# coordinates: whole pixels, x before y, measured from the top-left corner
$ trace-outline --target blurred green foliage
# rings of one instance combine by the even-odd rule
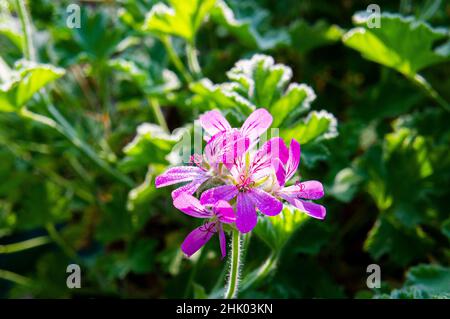
[[[29,43],[21,23],[20,0],[0,1],[0,226],[0,296],[45,298],[94,297],[150,298],[167,297],[220,297],[224,284],[226,262],[219,260],[217,243],[210,243],[191,259],[184,258],[178,246],[196,222],[173,208],[169,189],[154,189],[153,177],[181,161],[178,143],[187,131],[193,133],[193,123],[203,111],[218,108],[236,128],[256,108],[267,107],[286,142],[295,137],[302,145],[300,178],[322,180],[325,186],[326,221],[313,220],[299,211],[285,208],[279,216],[262,219],[252,235],[243,241],[248,248],[242,273],[240,297],[271,298],[450,298],[450,215],[447,201],[450,196],[450,129],[449,122],[450,84],[450,5],[444,1],[378,1],[382,12],[380,29],[368,28],[366,10],[371,1],[219,0],[133,0],[80,2],[81,29],[66,26],[68,1],[37,0],[25,1],[30,13]],[[82,267],[82,289],[66,288],[66,266],[74,262]],[[381,289],[366,288],[367,266],[374,263],[381,265]]]

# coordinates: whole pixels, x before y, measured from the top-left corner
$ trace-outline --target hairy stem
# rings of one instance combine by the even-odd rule
[[[240,265],[241,261],[240,259],[241,251],[241,238],[240,234],[238,230],[234,229],[232,235],[232,245],[230,261],[230,270],[228,276],[228,281],[224,298],[227,299],[232,299],[237,297],[238,290]]]

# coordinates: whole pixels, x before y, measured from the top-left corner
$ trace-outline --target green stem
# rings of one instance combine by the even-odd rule
[[[186,53],[188,62],[188,66],[191,72],[194,76],[197,79],[201,77],[202,75],[201,68],[198,59],[197,55],[197,51],[195,47],[195,45],[188,43],[186,46]]]
[[[48,97],[44,95],[44,99],[46,102],[47,108],[49,112],[59,125],[60,129],[59,130],[61,134],[62,134],[95,163],[106,172],[116,179],[124,184],[129,187],[133,187],[134,183],[129,177],[123,174],[112,167],[99,157],[95,151],[91,147],[78,137],[78,135],[74,129],[66,119],[62,115],[54,105],[49,101]]]
[[[161,128],[168,133],[169,133],[169,131],[167,123],[162,112],[161,107],[157,99],[153,98],[148,98],[148,102],[150,105],[155,115],[157,121]]]
[[[262,265],[258,268],[248,275],[246,277],[243,281],[242,286],[242,290],[245,290],[254,285],[260,282],[266,278],[272,271],[276,266],[277,263],[279,259],[279,253],[272,252],[270,255]]]
[[[224,297],[226,299],[232,299],[237,297],[238,290],[240,265],[241,245],[241,237],[239,232],[237,229],[233,229],[232,238],[232,244],[230,266],[230,270],[228,276],[228,281],[226,291]]]
[[[63,238],[60,235],[55,227],[56,226],[52,223],[47,223],[45,227],[50,237],[61,249],[68,257],[77,262],[81,264],[80,260],[75,250],[67,244]]]
[[[2,279],[10,281],[20,285],[29,286],[31,285],[32,281],[29,279],[23,276],[6,270],[0,269],[0,279]]]
[[[23,32],[23,47],[24,55],[27,60],[34,61],[36,60],[36,53],[32,41],[32,27],[31,23],[26,7],[24,0],[15,0],[15,2],[21,25]]]
[[[41,115],[28,110],[24,107],[20,110],[19,115],[25,118],[39,123],[52,128],[59,131],[61,130],[61,127],[52,119],[46,116]]]
[[[162,42],[165,47],[171,61],[177,69],[181,74],[186,82],[188,83],[193,81],[193,79],[191,75],[187,71],[183,63],[179,57],[178,56],[173,47],[170,37],[165,36],[160,38]]]
[[[422,89],[428,96],[434,100],[442,107],[448,112],[450,111],[450,106],[448,102],[442,98],[439,94],[427,81],[427,80],[418,74],[417,74],[413,77],[409,77],[412,81]]]
[[[47,244],[50,242],[50,238],[46,236],[42,236],[34,238],[31,239],[16,243],[4,245],[0,245],[0,254],[5,254],[14,253],[33,248]]]
[[[190,292],[196,277],[200,263],[201,263],[204,257],[203,250],[200,250],[198,258],[195,262],[195,264],[194,264],[189,277],[188,282],[186,286],[184,294],[184,298],[188,298]]]

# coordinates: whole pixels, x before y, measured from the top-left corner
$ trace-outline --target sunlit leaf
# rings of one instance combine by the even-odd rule
[[[294,138],[301,144],[305,144],[320,138],[327,139],[332,138],[337,136],[337,121],[333,114],[323,111],[317,112],[312,110],[305,119],[294,126],[290,128],[283,131],[282,136],[287,140]]]
[[[159,95],[178,89],[180,86],[180,82],[175,73],[167,69],[160,70],[152,72],[149,70],[145,70],[134,62],[122,59],[109,60],[109,65],[113,68],[123,73],[125,77],[137,84],[146,95]]]
[[[282,29],[262,34],[258,31],[258,24],[261,19],[258,17],[245,17],[241,18],[236,16],[235,12],[229,7],[225,1],[219,0],[211,12],[211,16],[214,21],[225,28],[229,32],[239,39],[240,42],[249,47],[254,48],[258,48],[264,50],[270,49],[282,44],[289,44],[289,37],[286,31]],[[258,15],[264,14],[259,10],[255,10]]]
[[[144,167],[150,164],[168,164],[167,155],[171,152],[174,145],[178,142],[181,137],[182,131],[175,135],[171,135],[167,133],[160,127],[154,124],[144,123],[137,128],[137,134],[133,140],[122,150],[127,156],[121,161],[120,166],[124,171],[131,171],[137,168]]]
[[[334,43],[340,40],[343,34],[343,30],[337,25],[330,25],[324,21],[320,20],[312,25],[303,20],[298,20],[289,27],[289,32],[291,39],[291,44],[292,48],[302,53],[306,53],[316,48]]]
[[[255,229],[256,234],[274,251],[280,251],[288,241],[292,234],[308,220],[308,216],[292,206],[285,205],[282,211],[279,215],[271,217],[260,217],[257,225]]]
[[[59,78],[64,75],[64,70],[47,64],[40,64],[29,62],[22,62],[17,64],[16,69],[12,71],[10,80],[4,83],[0,84],[0,111],[4,111],[9,112],[16,111],[26,104],[27,101],[32,98],[34,94],[51,82]]]
[[[185,39],[189,42],[193,42],[197,31],[217,0],[169,0],[170,6],[160,3],[153,6],[151,10],[147,15],[143,26],[143,30],[161,35],[171,35],[181,37]]]
[[[431,27],[427,24],[410,17],[405,17],[395,14],[383,13],[380,18],[381,28],[372,28],[366,27],[369,16],[365,13],[356,13],[353,18],[354,22],[358,27],[351,30],[343,36],[344,44],[358,51],[366,58],[373,61],[392,68],[412,78],[422,69],[437,63],[448,61],[450,57],[444,50],[437,50],[433,49],[434,42],[448,38],[448,32],[444,29],[436,29]]]
[[[345,168],[338,172],[335,177],[334,182],[330,191],[329,194],[344,202],[348,202],[352,200],[357,190],[360,183],[362,182],[363,178],[355,172],[355,170],[351,168]]]
[[[424,256],[428,251],[432,243],[430,239],[420,228],[408,229],[396,222],[391,218],[381,217],[376,223],[369,233],[368,237],[364,245],[365,250],[369,252],[371,256],[377,260],[386,255],[389,255],[390,260],[396,264],[403,266]],[[410,248],[414,246],[414,250]]]

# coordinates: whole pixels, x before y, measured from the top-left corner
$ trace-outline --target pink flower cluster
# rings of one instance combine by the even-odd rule
[[[182,183],[186,183],[172,192],[173,203],[175,207],[190,216],[204,219],[204,223],[189,234],[181,246],[184,253],[190,257],[211,239],[214,233],[218,233],[222,257],[226,256],[226,242],[223,224],[234,225],[239,232],[244,233],[250,232],[257,224],[258,216],[257,211],[267,216],[275,216],[281,212],[285,201],[315,218],[324,219],[326,214],[325,207],[307,200],[320,199],[324,194],[322,183],[315,181],[296,182],[290,186],[285,186],[296,173],[300,159],[300,144],[293,138],[288,149],[282,138],[272,138],[256,149],[261,135],[268,129],[272,122],[272,115],[266,109],[257,109],[247,119],[240,129],[233,128],[219,111],[213,110],[200,116],[200,122],[207,135],[204,155],[196,154],[191,157],[191,165],[172,167],[155,179],[156,188]],[[215,185],[202,192],[199,199],[193,196],[202,185]]]

